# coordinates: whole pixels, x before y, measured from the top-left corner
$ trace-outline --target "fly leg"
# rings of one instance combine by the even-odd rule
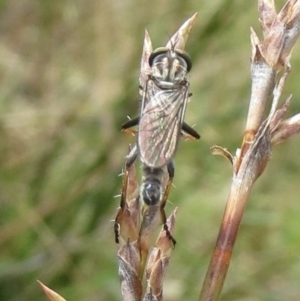
[[[126,169],[132,165],[135,161],[137,159],[138,155],[137,145],[135,144],[126,157]]]
[[[200,135],[198,134],[196,130],[195,130],[190,126],[186,123],[184,121],[182,124],[182,128],[181,133],[184,137],[186,133],[187,135],[188,133],[187,137],[192,137],[189,139],[198,140],[200,139]]]
[[[200,135],[198,134],[196,130],[195,130],[185,122],[183,121],[181,129],[181,133],[185,138],[185,136],[190,139],[197,140],[201,139],[200,138]],[[130,128],[136,126],[138,126],[140,120],[140,116],[138,116],[134,118],[129,120],[122,125],[121,130],[129,134],[136,135],[137,132],[135,130],[131,130]]]
[[[164,208],[166,204],[170,190],[172,185],[172,181],[174,176],[175,171],[173,162],[172,160],[169,164],[168,162],[167,168],[169,176],[168,182],[166,186],[166,187],[162,200],[160,204],[160,210],[161,218],[163,223],[163,227],[166,232],[167,235],[172,242],[174,247],[175,247],[176,243],[176,241],[173,237],[170,231],[166,222],[167,219],[166,216]]]
[[[130,128],[138,125],[140,118],[139,116],[129,120],[123,124],[122,125],[121,130],[129,134],[136,135],[136,131],[135,130],[131,130]]]

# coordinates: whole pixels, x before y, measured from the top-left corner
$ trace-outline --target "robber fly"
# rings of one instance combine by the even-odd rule
[[[187,76],[192,66],[191,59],[187,53],[174,47],[170,48],[161,47],[155,50],[149,57],[149,64],[151,71],[146,82],[145,87],[141,87],[142,91],[142,96],[140,112],[140,116],[123,124],[122,129],[125,130],[135,125],[139,125],[137,136],[137,146],[128,157],[134,160],[138,155],[144,165],[153,168],[159,168],[169,164],[175,155],[177,148],[180,136],[186,134],[195,139],[199,139],[200,135],[192,128],[184,122],[184,117],[188,100],[190,96]]]
[[[172,236],[166,224],[166,217],[164,209],[169,193],[174,175],[174,171],[173,158],[176,152],[180,136],[184,135],[188,135],[195,139],[199,139],[200,135],[192,128],[183,121],[187,103],[190,96],[187,75],[192,66],[191,60],[186,52],[173,48],[158,48],[149,56],[149,65],[151,68],[151,72],[146,80],[145,87],[141,87],[142,93],[141,107],[139,116],[123,124],[122,129],[125,130],[138,124],[137,143],[132,149],[127,157],[126,167],[130,167],[139,156],[143,165],[143,182],[141,190],[141,195],[144,201],[147,206],[159,206],[162,221],[167,234],[175,246],[176,241]],[[169,179],[165,189],[163,187],[163,177],[165,165],[167,167]]]

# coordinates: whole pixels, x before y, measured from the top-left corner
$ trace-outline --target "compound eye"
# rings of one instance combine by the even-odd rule
[[[192,62],[190,57],[187,52],[180,50],[176,49],[175,51],[178,55],[179,56],[186,62],[187,66],[187,72],[189,72],[191,70],[192,66]]]
[[[155,59],[156,58],[160,55],[167,53],[169,50],[168,48],[164,47],[160,47],[156,49],[151,53],[151,54],[149,58],[149,63],[150,67],[152,67]]]

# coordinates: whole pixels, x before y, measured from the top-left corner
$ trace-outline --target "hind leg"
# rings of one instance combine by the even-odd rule
[[[167,168],[169,176],[168,182],[165,189],[162,200],[160,204],[160,213],[163,224],[164,230],[165,230],[167,235],[172,242],[175,248],[176,242],[176,241],[173,237],[169,229],[167,223],[166,225],[166,220],[167,220],[164,208],[168,199],[168,198],[172,184],[172,181],[174,176],[175,170],[173,161],[172,160],[169,164],[168,162]]]

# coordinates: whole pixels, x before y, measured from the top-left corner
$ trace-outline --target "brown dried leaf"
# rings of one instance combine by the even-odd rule
[[[141,300],[142,292],[142,285],[139,277],[137,272],[130,263],[121,256],[118,256],[118,260],[119,274],[121,282],[121,292],[123,297],[123,301],[136,301]]]
[[[300,1],[289,1],[289,7],[286,26],[286,31],[284,44],[281,56],[281,59],[283,62],[288,61],[291,54],[293,48],[299,36],[300,32]]]
[[[270,66],[275,68],[281,60],[281,56],[285,38],[286,30],[285,23],[284,23],[276,18],[273,23],[266,36],[262,47],[262,52],[264,57]]]
[[[121,247],[120,248],[118,252],[118,257],[122,258],[123,261],[128,263],[129,266],[135,271],[137,275],[140,275],[141,270],[140,263],[140,248],[137,242],[127,242],[127,244],[126,244]]]
[[[288,63],[289,58],[291,54],[292,49],[300,33],[300,2],[296,0],[291,0],[286,3],[272,23],[266,32],[264,32],[265,38],[263,45],[263,55],[270,65],[279,70]],[[260,16],[260,18],[264,18],[264,16]]]
[[[131,166],[126,168],[123,178],[123,185],[122,189],[121,198],[120,208],[116,217],[115,222],[115,233],[121,245],[126,244],[128,240],[131,241],[136,241],[138,236],[138,229],[140,221],[140,209],[139,192],[139,188],[138,183],[136,177],[136,172],[134,164]]]
[[[155,248],[159,249],[161,253],[161,257],[164,258],[168,257],[169,258],[171,254],[171,252],[174,248],[173,242],[167,234],[168,233],[164,230],[164,226],[162,228],[155,244]],[[173,234],[175,225],[176,217],[177,212],[178,208],[175,208],[171,215],[169,217],[166,222],[166,224],[170,233]]]
[[[229,151],[227,149],[220,146],[215,145],[210,148],[210,149],[213,155],[220,155],[228,159],[233,166],[234,157],[233,159],[233,157]]]
[[[269,28],[270,28],[273,21],[276,17],[276,11],[275,4],[273,0],[259,0],[258,3],[258,10],[260,18],[259,20],[261,24],[261,26],[264,36],[268,33]]]
[[[130,203],[131,199],[134,203],[134,201],[139,195],[139,184],[137,180],[137,178],[135,166],[133,163],[130,167],[127,167],[128,177],[127,183],[126,194],[127,203],[131,204]],[[134,207],[134,204],[133,205]]]
[[[125,244],[128,240],[132,242],[132,241],[136,241],[138,236],[138,229],[137,218],[136,218],[139,213],[138,209],[139,207],[139,198],[138,196],[135,200],[136,205],[135,208],[132,205],[130,209],[127,203],[126,203],[124,208],[120,208],[114,223],[118,224],[119,230],[118,229],[119,235],[119,240],[121,245]]]
[[[241,157],[243,157],[248,150],[253,141],[258,129],[263,121],[265,114],[265,108],[268,101],[272,93],[275,86],[276,72],[273,67],[268,64],[265,59],[262,53],[259,41],[254,31],[251,29],[252,54],[251,73],[252,81],[250,102],[249,107],[246,126],[243,143],[241,149]],[[240,160],[238,157],[238,161]]]
[[[146,291],[151,293],[157,300],[162,300],[163,290],[163,281],[165,270],[164,268],[161,260],[158,260],[152,268],[150,276],[148,280],[148,285]]]
[[[258,37],[256,33],[252,27],[250,27],[250,38],[252,49],[252,53],[251,57],[252,61],[254,60],[257,55],[261,56],[261,44]]]
[[[286,140],[296,134],[300,132],[300,114],[298,114],[288,119],[281,122],[277,128],[272,134],[272,138],[271,142],[273,146],[278,144]]]
[[[270,125],[270,129],[272,134],[275,131],[282,120],[287,111],[288,108],[290,104],[291,98],[293,96],[290,96],[280,108],[276,110],[276,111],[272,117],[271,115]]]

